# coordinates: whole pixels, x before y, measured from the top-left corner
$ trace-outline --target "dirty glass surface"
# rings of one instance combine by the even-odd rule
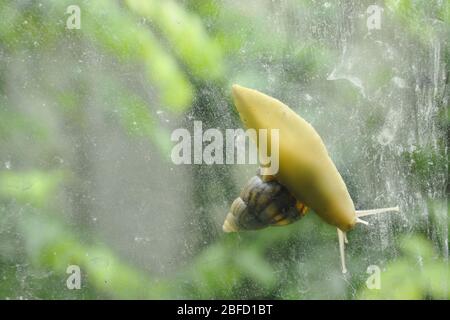
[[[169,299],[269,298],[284,299],[448,299],[448,158],[450,30],[450,5],[448,1],[387,0],[383,1],[239,0],[102,0],[92,1],[72,0],[0,1],[0,299],[108,299],[112,298]],[[258,90],[284,102],[311,124],[320,135],[353,200],[356,210],[398,206],[400,212],[367,217],[368,225],[358,224],[347,234],[346,257],[348,273],[342,274],[336,228],[326,223],[311,209],[301,220],[289,225],[235,233],[224,233],[221,227],[232,203],[248,179],[256,175],[257,163],[195,163],[193,150],[191,163],[177,164],[172,155],[177,142],[170,139],[177,128],[191,134],[193,148],[195,123],[224,134],[227,128],[243,128],[231,96],[231,86],[235,83]]]

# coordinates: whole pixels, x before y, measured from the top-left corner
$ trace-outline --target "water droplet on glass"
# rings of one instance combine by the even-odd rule
[[[388,129],[383,129],[381,133],[378,135],[377,139],[380,144],[384,146],[385,146],[391,143],[393,139],[393,135],[391,131]]]
[[[392,78],[392,82],[398,87],[401,88],[405,88],[407,87],[406,82],[405,80],[399,77],[396,76]]]

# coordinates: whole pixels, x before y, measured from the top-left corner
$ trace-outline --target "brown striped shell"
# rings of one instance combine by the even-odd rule
[[[256,230],[271,226],[280,226],[289,224],[294,222],[301,218],[307,211],[307,207],[296,199],[287,189],[271,176],[262,176],[259,174],[249,180],[241,192],[239,197],[234,200],[223,225],[224,232],[232,232],[248,230]]]

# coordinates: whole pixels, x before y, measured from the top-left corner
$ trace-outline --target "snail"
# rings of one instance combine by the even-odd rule
[[[285,225],[299,220],[309,208],[322,218],[325,222],[337,228],[342,269],[343,274],[347,272],[345,261],[344,247],[347,242],[346,232],[352,230],[357,223],[369,224],[360,217],[387,212],[399,212],[399,206],[387,208],[367,210],[355,210],[353,201],[341,176],[330,157],[320,136],[311,125],[286,105],[276,99],[255,90],[236,85],[232,86],[233,99],[241,120],[246,127],[257,131],[262,129],[279,131],[279,171],[273,175],[264,175],[264,167],[261,173],[249,180],[238,198],[234,200],[223,225],[223,231],[230,232],[259,229],[269,226]],[[258,148],[261,142],[256,140]]]
[[[224,223],[223,228],[224,232],[233,232],[245,230],[256,230],[264,228],[268,226],[283,226],[295,222],[305,215],[307,211],[307,207],[299,201],[282,185],[272,176],[268,175],[264,175],[260,172],[249,180],[241,192],[239,197],[234,200]]]

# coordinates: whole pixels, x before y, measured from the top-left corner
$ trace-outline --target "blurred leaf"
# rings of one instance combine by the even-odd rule
[[[116,1],[99,0],[85,5],[80,5],[83,15],[83,25],[81,30],[87,37],[99,43],[108,51],[124,62],[142,63],[147,76],[160,91],[162,104],[170,110],[177,113],[185,111],[190,105],[193,98],[193,87],[182,72],[174,58],[166,51],[149,29],[142,26],[130,14],[119,7]],[[55,6],[54,10],[61,12],[70,4],[74,4],[70,1],[60,1],[50,0]]]
[[[147,137],[151,139],[152,143],[157,146],[160,151],[161,155],[167,159],[169,158],[172,146],[172,144],[169,138],[170,134],[168,131],[158,124],[151,114],[145,102],[136,96],[123,94],[125,95],[120,95],[119,101],[116,102],[120,111],[120,118],[124,127],[125,127],[130,134]]]
[[[432,1],[395,0],[385,0],[385,7],[391,12],[404,24],[412,35],[424,43],[435,37],[435,30],[433,25],[429,23],[427,16],[436,15],[441,7],[445,13],[448,4],[447,1],[443,1],[440,5]]]
[[[169,288],[167,283],[161,282],[154,282],[141,272],[123,263],[109,250],[101,245],[89,245],[83,244],[78,240],[64,227],[55,220],[39,215],[32,215],[28,214],[20,223],[26,240],[26,244],[30,258],[37,265],[51,269],[67,278],[66,269],[69,265],[79,265],[84,280],[94,286],[97,290],[102,291],[113,298],[124,299],[150,298],[161,299],[167,296]],[[61,289],[64,289],[65,283],[61,283]]]
[[[270,264],[264,259],[264,257],[257,252],[253,250],[241,250],[234,256],[234,261],[240,270],[250,278],[251,278],[267,287],[269,287],[274,284],[275,279],[276,280],[274,271]]]
[[[44,140],[48,137],[48,128],[42,126],[34,121],[30,119],[25,115],[18,112],[10,111],[0,105],[0,141],[7,142],[11,141],[12,138],[17,135],[20,134],[32,136],[37,140],[41,139]]]
[[[30,204],[34,206],[41,207],[47,204],[51,196],[55,194],[57,186],[61,181],[63,177],[63,173],[59,171],[48,172],[34,171],[16,172],[18,171],[4,171],[0,173],[0,197],[4,197],[11,198],[24,204]]]
[[[220,48],[213,40],[209,38],[204,28],[200,19],[194,14],[190,13],[179,4],[171,0],[152,0],[148,1],[140,0],[127,0],[126,2],[131,10],[137,14],[146,17],[151,23],[156,25],[163,35],[167,38],[175,52],[189,68],[193,75],[203,79],[216,79],[223,75],[223,68]]]
[[[364,288],[359,293],[359,297],[365,299],[450,299],[450,288],[448,284],[449,267],[447,263],[441,259],[436,259],[434,250],[430,242],[421,236],[416,236],[412,237],[404,237],[401,245],[405,256],[400,258],[386,266],[386,271],[381,272],[381,290]]]

